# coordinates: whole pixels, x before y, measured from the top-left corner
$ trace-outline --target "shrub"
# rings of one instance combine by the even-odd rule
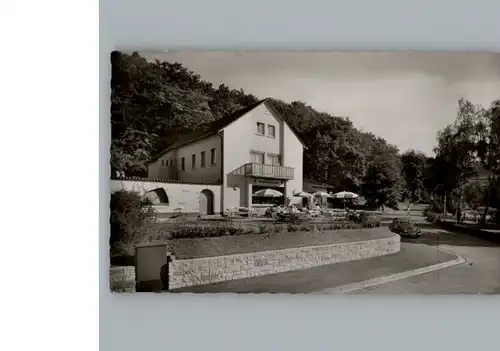
[[[110,207],[110,245],[114,245],[119,242],[127,243],[134,242],[144,234],[144,229],[146,224],[156,222],[157,215],[150,202],[143,200],[139,193],[130,191],[120,190],[111,194]]]
[[[276,219],[277,217],[278,221],[288,223],[296,223],[294,224],[302,223],[306,221],[306,218],[298,214],[292,213],[293,214],[288,214],[276,213]]]
[[[454,218],[453,215],[445,215],[441,213],[432,212],[428,212],[426,218],[428,221],[432,222],[436,222],[438,223],[444,220],[445,219],[452,219]]]
[[[424,217],[428,217],[427,216],[430,211],[430,210],[429,206],[428,206],[424,208],[423,215]]]
[[[296,232],[325,231],[348,229],[373,228],[380,226],[380,218],[368,215],[361,218],[357,223],[343,220],[341,222],[333,220],[329,222],[326,221],[317,223],[296,223],[292,222],[284,223],[279,223],[261,224],[255,227],[251,227],[246,229],[238,223],[227,222],[219,225],[209,224],[177,224],[170,234],[169,238],[177,239],[186,238],[199,238],[210,237],[229,236],[251,234],[259,234],[263,235],[281,232],[287,232],[291,233]]]
[[[380,217],[368,214],[364,212],[363,212],[359,215],[358,219],[358,223],[360,223],[363,227],[364,228],[371,228],[380,227],[381,220]]]
[[[364,222],[363,222],[360,224],[364,227],[362,228],[371,228],[380,227],[380,220],[378,219],[369,219]]]
[[[261,234],[266,233],[270,231],[270,229],[268,225],[259,225],[258,230],[259,233]]]
[[[358,223],[360,218],[359,216],[361,216],[358,214],[353,212],[349,212],[345,217],[345,220],[351,222]]]
[[[427,209],[427,213],[437,213],[435,214],[443,213],[444,207],[443,208],[443,203],[436,200],[433,200]]]
[[[197,238],[210,237],[229,236],[240,235],[244,234],[253,233],[253,229],[246,230],[240,226],[238,226],[231,224],[211,225],[189,224],[178,224],[171,233],[171,237],[174,239],[187,238]],[[263,234],[267,232],[264,228],[259,228],[259,233]]]
[[[493,223],[500,224],[500,208],[498,209],[494,212],[493,212],[491,216],[492,220]]]

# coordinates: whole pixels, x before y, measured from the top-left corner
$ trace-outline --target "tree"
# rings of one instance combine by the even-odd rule
[[[139,193],[121,190],[111,193],[110,206],[110,243],[112,247],[119,242],[133,242],[138,238],[140,238],[145,224],[155,222],[157,218],[156,212],[149,201],[143,199]]]
[[[431,173],[435,176],[436,191],[444,194],[453,193],[460,198],[464,196],[467,183],[471,178],[483,170],[487,173],[486,205],[480,223],[484,224],[489,207],[498,196],[498,180],[500,176],[500,100],[495,100],[487,110],[478,105],[473,105],[469,100],[459,99],[457,117],[454,123],[449,125],[438,133],[438,145],[435,150],[436,156],[432,163]]]
[[[304,170],[305,176],[311,178],[331,184],[337,189],[348,190],[356,192],[359,191],[366,168],[366,163],[365,156],[358,146],[359,142],[350,122],[340,119],[332,119],[330,123],[318,126],[304,134],[304,138],[309,145],[304,158]]]
[[[481,226],[485,223],[487,215],[490,205],[500,197],[499,182],[500,184],[500,100],[494,100],[488,110],[484,110],[477,127],[479,138],[477,145],[478,156],[481,161],[482,167],[488,172],[488,187],[486,193],[486,205],[481,218]]]
[[[387,205],[396,209],[398,203],[401,199],[404,183],[401,173],[401,161],[396,147],[387,144],[385,140],[378,138],[375,143],[373,154],[369,157],[367,171],[363,179],[362,193],[371,203],[375,202],[381,205]]]
[[[485,192],[483,187],[481,183],[477,181],[475,181],[466,185],[464,189],[464,199],[467,204],[469,208],[473,210],[475,221],[477,220],[476,215],[478,207],[482,204],[484,198]]]
[[[257,100],[254,95],[246,95],[243,91],[231,90],[222,84],[217,90],[209,83],[202,81],[199,75],[194,74],[178,63],[158,62],[149,62],[136,53],[130,55],[114,51],[111,55],[112,72],[111,79],[111,129],[112,133],[111,160],[112,171],[124,171],[128,174],[146,172],[146,162],[155,153],[165,148],[174,142],[179,134],[205,123],[213,121],[234,110]]]
[[[425,186],[424,182],[425,170],[427,162],[427,158],[423,153],[413,150],[409,150],[401,155],[402,170],[402,174],[405,184],[403,196],[411,202],[417,202],[426,196]]]
[[[445,198],[451,196],[456,200],[449,204],[458,209],[461,202],[459,199],[463,197],[463,190],[469,179],[477,173],[478,154],[477,151],[477,143],[479,139],[478,126],[482,112],[481,108],[464,99],[460,99],[458,103],[457,117],[454,123],[447,126],[439,132],[437,138],[438,144],[435,150],[436,156],[432,164],[433,169],[431,173],[434,175],[436,185],[435,192]],[[448,205],[448,200],[444,202]]]

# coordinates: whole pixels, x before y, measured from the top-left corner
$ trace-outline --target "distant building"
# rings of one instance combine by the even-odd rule
[[[165,179],[186,184],[190,182],[202,182],[221,184],[220,194],[200,193],[200,214],[211,214],[223,212],[227,209],[237,207],[250,207],[268,206],[271,199],[253,196],[256,191],[268,188],[278,190],[284,196],[273,201],[287,202],[296,193],[303,191],[303,153],[305,146],[297,134],[275,109],[267,98],[199,129],[187,135],[180,136],[178,141],[163,151],[148,163],[148,179]],[[214,199],[218,195],[221,199]]]

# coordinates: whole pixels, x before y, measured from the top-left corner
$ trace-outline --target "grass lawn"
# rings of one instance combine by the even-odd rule
[[[254,234],[205,238],[187,238],[168,240],[168,249],[179,259],[210,257],[235,254],[275,250],[301,247],[378,239],[393,236],[386,228],[372,228],[370,229],[358,229],[316,232],[318,231],[298,232],[283,232],[264,234]]]
[[[378,227],[371,217],[364,218],[363,223],[345,222],[342,216],[337,219],[327,218],[323,220],[315,219],[299,224],[292,224],[253,220],[231,221],[171,221],[146,224],[140,238],[136,239],[135,243],[145,243],[155,241],[167,242],[169,250],[179,259],[209,257],[310,246],[338,243],[349,241],[359,241],[390,236],[390,232],[385,228]],[[134,262],[135,248],[133,242],[128,243],[120,243],[112,249],[111,263],[117,265]]]

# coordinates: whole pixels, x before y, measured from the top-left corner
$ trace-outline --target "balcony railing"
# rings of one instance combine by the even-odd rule
[[[293,180],[294,178],[294,168],[281,166],[272,165],[255,163],[249,163],[244,166],[245,175],[250,176],[270,178],[280,179]]]

